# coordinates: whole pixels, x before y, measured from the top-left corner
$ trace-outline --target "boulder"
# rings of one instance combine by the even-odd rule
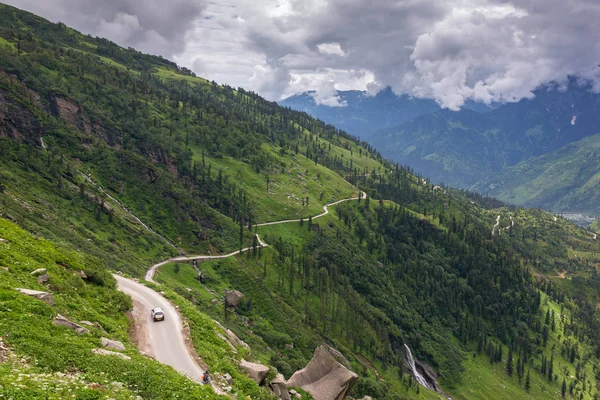
[[[8,240],[1,238],[0,239],[0,243],[8,244],[9,242]]]
[[[122,342],[108,339],[108,338],[101,337],[101,342],[103,347],[109,349],[121,351],[125,351],[126,349]]]
[[[237,337],[237,335],[235,335],[235,333],[228,329],[225,330],[225,331],[227,335],[235,345],[241,346],[249,350],[250,349],[249,345]]]
[[[277,374],[277,376],[270,382],[270,386],[273,392],[278,395],[280,399],[285,400],[290,400],[290,395],[287,388],[285,380],[282,374]]]
[[[225,295],[225,301],[227,306],[230,307],[237,307],[244,296],[244,294],[236,290],[230,290],[232,291],[227,291]]]
[[[52,306],[55,304],[53,296],[51,293],[33,290],[21,288],[19,288],[15,289],[22,293],[29,296],[34,297]]]
[[[128,356],[127,355],[107,350],[96,348],[97,349],[92,349],[92,353],[100,355],[112,356],[116,356],[121,358],[125,360],[129,360],[132,358]]]
[[[262,383],[266,376],[269,371],[268,367],[264,365],[256,363],[252,363],[242,359],[239,365],[242,368],[247,372],[249,377],[256,381],[259,385]]]
[[[60,314],[56,314],[58,315],[52,321],[55,325],[62,326],[66,327],[73,330],[78,334],[85,334],[89,333],[89,330],[75,323],[70,321],[66,318]]]
[[[82,270],[80,270],[78,274],[80,278],[86,280],[84,279],[88,279],[88,277],[84,271]]]
[[[319,346],[315,351],[314,356],[306,367],[294,373],[287,383],[288,387],[299,387],[308,392],[313,396],[315,400],[343,400],[358,379],[358,375],[349,370],[337,361],[327,350],[324,346]]]
[[[47,273],[47,269],[45,268],[40,268],[35,270],[30,273],[31,275],[36,276],[42,275]]]
[[[223,375],[224,380],[230,385],[233,383],[233,379],[231,375],[229,373],[225,373],[225,375]]]
[[[79,324],[86,325],[92,327],[96,326],[94,325],[95,324],[89,321],[84,320],[79,322],[81,323]]]
[[[47,283],[50,279],[48,272],[43,274],[38,276],[37,279],[38,283],[43,284]]]

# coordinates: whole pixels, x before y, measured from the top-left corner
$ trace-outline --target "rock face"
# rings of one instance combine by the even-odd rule
[[[57,314],[57,315],[53,320],[54,325],[63,326],[73,330],[78,334],[85,334],[89,333],[89,330],[75,323],[70,321],[66,318],[63,316],[59,314]]]
[[[102,345],[104,348],[121,351],[125,351],[126,349],[122,342],[118,341],[111,340],[107,338],[102,337],[101,340]]]
[[[358,379],[358,375],[351,371],[335,360],[335,358],[328,352],[324,346],[319,346],[315,351],[314,356],[306,367],[294,373],[287,383],[288,387],[293,386],[297,386],[310,393],[317,400],[343,400]]]
[[[22,293],[29,296],[34,297],[52,306],[55,304],[53,296],[51,293],[33,290],[21,288],[19,288],[15,289]]]
[[[267,366],[260,364],[256,363],[252,363],[245,360],[242,360],[239,365],[247,372],[249,377],[256,381],[259,385],[263,382],[269,370]]]
[[[227,306],[230,307],[237,307],[244,296],[244,294],[236,290],[231,290],[233,291],[227,291],[225,295],[225,301]]]
[[[107,350],[101,349],[92,349],[93,354],[112,356],[116,356],[123,359],[128,360],[132,358],[128,356],[127,355]]]
[[[12,99],[5,90],[0,90],[0,137],[7,137],[17,141],[26,143],[35,146],[39,145],[39,138],[43,135],[44,131],[39,121],[35,116],[32,111]]]
[[[270,386],[273,392],[277,395],[278,395],[281,400],[290,400],[290,396],[287,388],[286,383],[282,374],[277,374],[277,376],[270,382]]]

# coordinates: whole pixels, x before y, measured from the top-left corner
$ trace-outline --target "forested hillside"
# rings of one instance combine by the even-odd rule
[[[437,183],[443,182],[450,185],[466,188],[486,179],[491,173],[497,173],[528,159],[533,163],[540,156],[587,137],[598,133],[600,98],[589,83],[572,77],[562,85],[552,82],[533,91],[534,97],[514,103],[507,103],[489,112],[481,113],[466,108],[456,112],[444,110],[424,115],[399,126],[379,131],[372,136],[371,143],[384,151],[384,155],[392,160],[411,165],[422,174],[430,177]],[[552,202],[562,202],[561,193],[553,193]],[[510,194],[516,199],[521,199],[521,193],[516,189]],[[545,201],[521,203],[543,205]],[[506,176],[512,175],[515,170],[506,170]]]
[[[437,398],[441,395],[418,385],[406,366],[407,345],[431,376],[437,376],[441,390],[456,398],[559,398],[564,384],[566,397],[591,399],[597,397],[596,377],[600,352],[597,267],[600,244],[585,232],[542,211],[511,209],[494,199],[434,185],[408,168],[387,161],[369,145],[304,113],[283,108],[250,92],[209,82],[166,60],[119,47],[104,39],[93,38],[10,7],[0,5],[0,204],[2,216],[33,234],[92,258],[96,267],[141,276],[151,264],[178,254],[223,254],[251,245],[246,254],[199,264],[207,279],[202,284],[189,264],[167,264],[158,271],[158,281],[189,320],[195,348],[202,348],[208,314],[249,342],[252,357],[277,368],[285,377],[306,365],[316,346],[325,342],[340,351],[360,378],[351,395],[384,399]],[[221,293],[226,289],[242,290],[247,300],[234,312],[223,305]],[[231,364],[208,352],[202,356],[217,363],[217,372],[239,375]],[[37,357],[35,351],[8,337],[6,342],[22,355]],[[330,213],[313,221],[327,203],[355,197],[359,199],[331,206]],[[259,396],[256,388],[239,384],[235,389],[241,394]],[[253,234],[258,233],[271,247],[259,248]],[[68,358],[60,367],[80,369],[81,365]],[[258,223],[292,219],[296,222],[263,226]],[[564,270],[570,279],[554,279]],[[0,314],[3,325],[9,316]]]

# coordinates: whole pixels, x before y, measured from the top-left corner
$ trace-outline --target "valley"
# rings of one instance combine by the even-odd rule
[[[599,290],[600,242],[592,233],[542,209],[513,207],[486,195],[434,184],[411,168],[385,158],[374,146],[335,127],[262,98],[256,93],[211,82],[168,60],[123,47],[5,5],[0,5],[0,276],[0,396],[10,398],[62,398],[70,392],[77,398],[226,399],[320,398],[325,388],[352,399],[544,399],[561,397],[590,400],[599,397],[600,343]],[[299,372],[325,358],[329,369],[308,377]],[[165,321],[151,322],[150,309],[159,306],[165,310]],[[209,368],[214,386],[198,384],[198,378]]]

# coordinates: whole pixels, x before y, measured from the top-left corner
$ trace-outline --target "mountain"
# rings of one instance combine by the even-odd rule
[[[599,289],[600,243],[592,234],[544,211],[509,207],[496,200],[472,192],[436,186],[381,156],[371,145],[305,114],[265,100],[255,93],[210,82],[169,61],[88,36],[5,5],[0,5],[0,276],[0,397],[25,398],[48,397],[49,387],[83,398],[224,398],[142,354],[144,330],[149,313],[139,309],[117,289],[112,273],[136,279],[177,306],[185,325],[182,334],[197,357],[211,369],[217,388],[239,398],[274,399],[269,383],[288,378],[308,364],[317,348],[329,348],[336,361],[359,376],[347,395],[355,398],[394,399],[436,399],[443,395],[467,399],[557,399],[563,381],[575,398],[592,399],[598,395],[596,372],[599,368],[600,319],[596,311]],[[122,356],[97,354],[103,337],[123,341],[126,349]],[[243,360],[265,364],[266,381],[261,385],[247,375]],[[310,382],[335,379],[320,372]],[[27,295],[53,297],[54,305]],[[63,319],[89,327],[87,334]],[[143,281],[150,271],[156,281]],[[312,398],[299,388],[302,399]]]
[[[315,103],[314,92],[307,92],[295,95],[280,101],[279,104],[299,111],[303,111],[325,122],[359,137],[364,140],[368,140],[376,130],[398,125],[424,114],[439,110],[439,106],[433,100],[421,99],[406,95],[398,96],[388,87],[373,95],[369,95],[362,91],[353,90],[349,91],[336,91],[341,106],[335,107]]]
[[[572,77],[566,87],[550,84],[535,90],[533,99],[524,99],[516,103],[508,103],[483,114],[464,109],[457,112],[443,110],[422,116],[396,127],[374,133],[370,141],[388,157],[396,161],[413,166],[421,174],[431,177],[434,181],[467,188],[493,173],[532,157],[538,156],[596,133],[600,118],[600,95],[592,91],[590,85],[582,85]]]
[[[600,215],[600,194],[598,190],[598,182],[600,178],[600,135],[598,134],[571,143],[553,151],[526,160],[493,174],[475,185],[475,190],[514,204],[535,207],[539,207],[556,212],[565,211],[577,211]]]

